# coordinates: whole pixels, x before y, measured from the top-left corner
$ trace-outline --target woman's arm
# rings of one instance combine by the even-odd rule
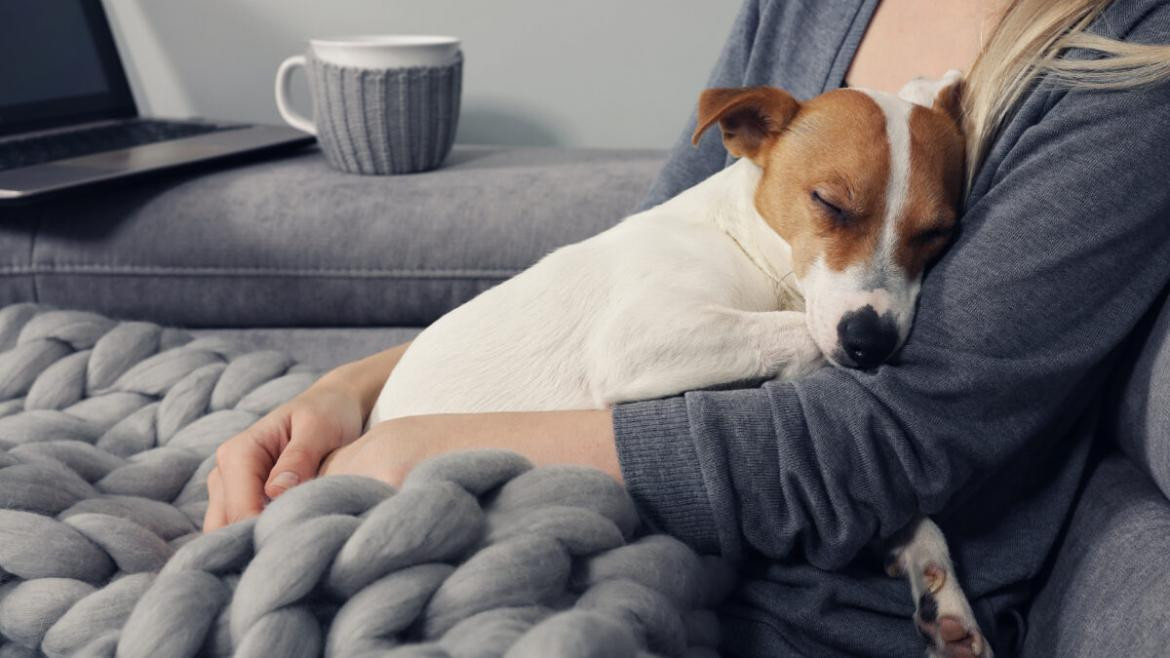
[[[368,417],[385,382],[411,343],[407,342],[359,360],[339,366],[321,377],[317,383],[326,386],[334,386],[349,391],[359,402],[363,411],[363,418]]]
[[[508,450],[522,454],[536,465],[559,464],[580,464],[600,469],[621,482],[621,474],[614,442],[611,413],[606,410],[578,410],[572,411],[457,414],[406,417],[379,423],[360,439],[330,455],[320,469],[323,475],[344,473],[378,478],[399,487],[411,467],[428,457],[461,450],[492,448]]]

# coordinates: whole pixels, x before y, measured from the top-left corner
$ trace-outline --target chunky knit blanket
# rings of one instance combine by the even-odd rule
[[[710,608],[728,589],[731,571],[667,536],[638,534],[638,518],[624,489],[598,471],[564,467],[535,468],[515,454],[491,451],[450,455],[419,465],[399,492],[381,482],[357,477],[324,477],[291,490],[268,506],[259,518],[204,535],[199,530],[207,499],[205,483],[216,446],[310,384],[316,376],[286,356],[139,322],[118,322],[97,315],[20,305],[0,309],[0,656],[454,656],[713,656],[719,629]]]

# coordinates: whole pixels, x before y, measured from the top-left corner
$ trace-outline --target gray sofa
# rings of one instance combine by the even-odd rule
[[[194,172],[77,194],[47,204],[0,209],[0,304],[29,301],[194,328],[199,334],[231,335],[290,353],[321,370],[401,342],[452,307],[521,270],[558,245],[580,240],[612,225],[636,207],[661,162],[662,153],[648,151],[578,150],[457,147],[442,170],[402,177],[359,177],[333,172],[313,150],[276,160],[209,172]],[[1127,347],[1130,357],[1110,390],[1112,400],[1099,444],[1100,457],[1069,523],[1060,549],[1030,611],[1022,653],[1029,656],[1160,656],[1170,642],[1170,337],[1170,306],[1150,317]]]

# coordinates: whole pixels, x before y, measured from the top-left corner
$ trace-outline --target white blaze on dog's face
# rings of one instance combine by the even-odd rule
[[[754,199],[761,216],[791,246],[795,276],[804,295],[809,330],[828,360],[839,366],[873,368],[896,352],[908,335],[924,268],[945,248],[954,232],[963,179],[964,153],[958,106],[961,83],[956,72],[936,83],[914,82],[898,95],[852,89],[833,90],[801,104],[775,87],[706,90],[700,102],[698,134],[718,120],[728,149],[733,155],[750,158],[764,170]]]

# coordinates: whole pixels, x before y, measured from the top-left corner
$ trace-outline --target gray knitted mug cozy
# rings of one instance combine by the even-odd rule
[[[400,174],[425,171],[439,167],[452,148],[460,110],[463,55],[460,51],[453,63],[445,66],[372,69],[339,66],[322,61],[309,54],[306,68],[311,87],[319,142],[330,164],[341,171],[370,175]]]

